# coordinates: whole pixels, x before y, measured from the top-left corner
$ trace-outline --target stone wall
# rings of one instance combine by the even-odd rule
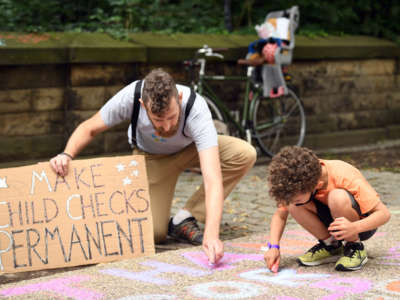
[[[204,44],[227,48],[224,61],[211,63],[209,67],[213,72],[228,74],[244,74],[244,68],[235,64],[236,59],[244,56],[248,42],[255,40],[256,36],[230,37],[181,35],[175,36],[133,35],[131,43],[115,41],[107,36],[77,35],[50,34],[38,39],[30,38],[20,39],[21,35],[0,34],[1,45],[0,52],[0,162],[34,159],[46,159],[62,151],[69,136],[79,123],[91,116],[113,95],[125,85],[143,76],[156,67],[162,67],[173,74],[178,83],[186,83],[186,76],[180,61],[190,58],[196,49]],[[400,93],[398,63],[399,48],[390,42],[368,38],[331,39],[329,43],[326,39],[314,40],[298,37],[294,62],[290,69],[294,82],[303,101],[307,115],[307,133],[305,145],[319,149],[369,143],[400,137]],[[126,135],[127,124],[122,124],[96,138],[83,154],[106,154],[129,151]],[[244,92],[240,83],[224,86],[224,98],[232,109],[236,109],[240,103],[240,94]]]

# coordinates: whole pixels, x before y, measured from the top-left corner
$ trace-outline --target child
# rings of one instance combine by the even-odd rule
[[[381,202],[377,193],[365,179],[358,169],[343,161],[337,160],[320,160],[311,150],[301,147],[293,146],[283,148],[272,160],[269,166],[269,173],[268,182],[270,189],[270,194],[277,202],[277,208],[271,220],[269,250],[265,253],[264,258],[269,269],[275,271],[279,265],[280,259],[279,243],[289,214],[303,227],[320,241],[297,260],[300,265],[313,266],[336,261],[335,269],[339,271],[351,271],[360,269],[367,261],[367,254],[362,241],[368,239],[376,232],[376,228],[386,223],[390,218],[390,214],[386,206]]]

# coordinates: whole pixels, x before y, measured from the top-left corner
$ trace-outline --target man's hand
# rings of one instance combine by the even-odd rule
[[[264,253],[264,259],[268,268],[269,269],[275,273],[277,270],[279,266],[280,262],[280,253],[279,249],[274,248],[272,248],[267,251],[267,252]],[[276,267],[273,266],[277,265],[276,266]]]
[[[68,169],[69,163],[72,159],[72,158],[65,154],[58,154],[58,155],[54,157],[50,160],[50,164],[55,173],[63,177],[67,175],[68,173]]]
[[[328,228],[332,236],[333,235],[334,236],[336,240],[346,240],[346,239],[358,234],[357,230],[355,225],[344,217],[341,217],[337,218],[332,222]]]
[[[206,234],[205,234],[203,238],[203,249],[208,258],[209,262],[213,264],[217,264],[222,258],[224,254],[224,247],[222,241],[218,238],[208,238]]]

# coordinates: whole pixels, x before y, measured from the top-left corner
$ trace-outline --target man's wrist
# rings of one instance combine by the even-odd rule
[[[57,154],[59,155],[63,155],[69,157],[72,161],[73,157],[73,156],[68,153],[64,152]]]

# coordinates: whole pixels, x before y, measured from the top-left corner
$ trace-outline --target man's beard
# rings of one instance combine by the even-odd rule
[[[162,128],[157,128],[151,120],[150,120],[157,133],[160,137],[168,138],[174,136],[178,130],[181,118],[181,107],[179,110],[179,117],[176,124],[168,131],[164,131],[164,129]]]

